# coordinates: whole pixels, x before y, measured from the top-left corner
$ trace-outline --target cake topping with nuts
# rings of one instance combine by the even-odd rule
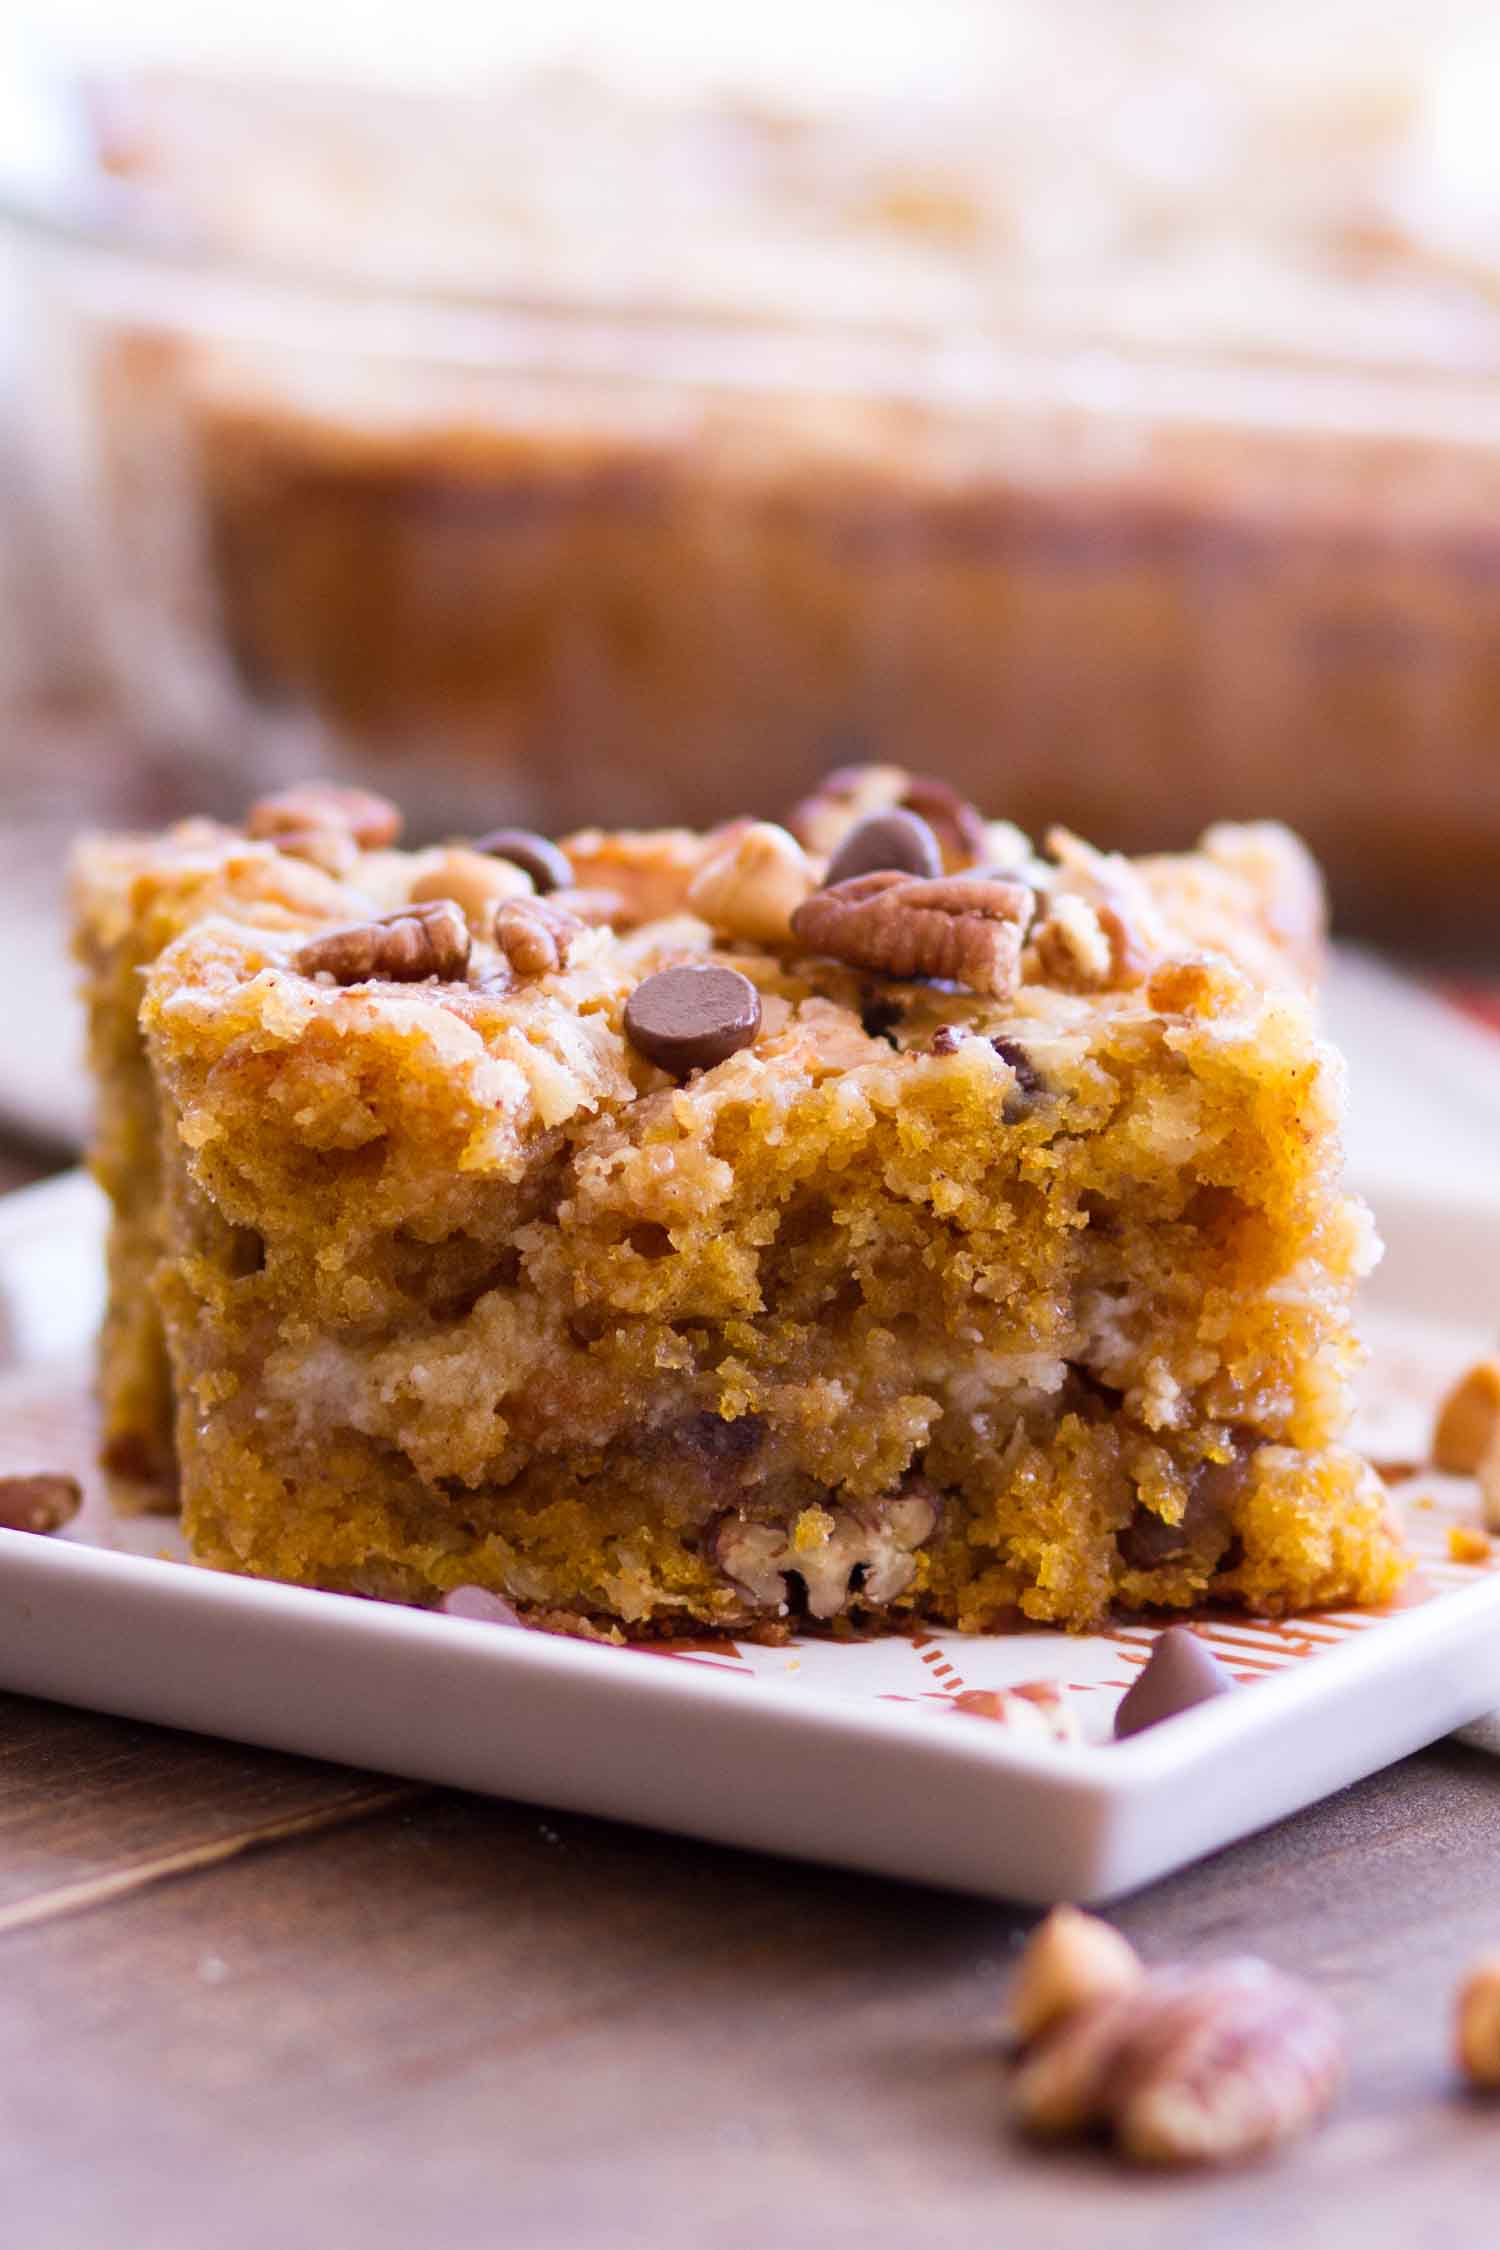
[[[504,860],[519,868],[530,877],[539,896],[572,886],[575,873],[566,854],[551,840],[539,834],[516,828],[498,828],[475,840],[471,849],[487,856]]]
[[[1142,1671],[1124,1696],[1116,1712],[1114,1730],[1117,1737],[1124,1739],[1235,1688],[1232,1676],[1190,1627],[1174,1626],[1160,1634]]]
[[[309,978],[324,975],[344,986],[380,979],[402,982],[460,978],[466,970],[470,949],[470,930],[461,908],[452,900],[439,900],[406,907],[370,921],[342,926],[304,944],[294,957],[294,967]]]
[[[1003,999],[1012,996],[1018,979],[1022,945],[1034,908],[1034,894],[1026,885],[950,877],[929,881],[881,870],[814,893],[791,918],[795,934],[810,950],[899,979],[937,978],[963,985],[977,994]]]
[[[897,809],[917,816],[934,836],[941,856],[934,873],[966,867],[986,856],[989,828],[982,815],[946,782],[935,776],[915,775],[899,766],[872,763],[838,767],[828,774],[819,788],[792,811],[787,824],[808,850],[835,855],[848,835],[868,819]]]
[[[0,1530],[47,1534],[60,1530],[76,1516],[82,1503],[82,1489],[75,1478],[61,1473],[39,1472],[0,1476]]]
[[[740,972],[723,966],[682,964],[658,971],[638,985],[625,1005],[624,1027],[631,1044],[648,1061],[679,1079],[717,1064],[754,1041],[761,1021],[761,1001],[755,986]]]
[[[942,852],[931,827],[915,813],[898,808],[869,816],[855,825],[844,838],[830,860],[824,884],[826,888],[874,871],[892,870],[931,880],[944,874]]]

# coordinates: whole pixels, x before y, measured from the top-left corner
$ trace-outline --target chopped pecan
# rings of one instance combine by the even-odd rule
[[[1104,2126],[1127,2158],[1159,2165],[1232,2162],[1271,2148],[1317,2120],[1330,2104],[1343,2076],[1343,2049],[1336,2017],[1320,1995],[1258,1960],[1243,1958],[1197,1968],[1158,1968],[1118,1996],[1100,1998],[1066,2015],[1021,2066],[1013,2089],[1020,2122],[1036,2134],[1071,2136]]]
[[[556,972],[565,966],[573,944],[587,927],[582,919],[552,897],[515,899],[504,902],[497,910],[494,927],[495,941],[517,976],[536,977]]]
[[[799,1575],[805,1588],[808,1614],[821,1622],[833,1618],[857,1599],[873,1605],[888,1603],[905,1590],[916,1576],[916,1553],[937,1527],[940,1511],[938,1496],[924,1480],[913,1476],[900,1491],[857,1507],[842,1505],[806,1510],[793,1527],[745,1521],[735,1513],[722,1518],[712,1534],[711,1551],[720,1568],[749,1598],[755,1610],[783,1611],[788,1603],[787,1575]],[[862,1574],[857,1590],[851,1582],[856,1570]]]
[[[379,849],[394,843],[401,833],[402,817],[398,808],[386,798],[360,788],[314,781],[262,798],[250,807],[245,829],[252,838],[276,841],[285,850],[287,837],[303,838],[313,832],[343,833],[362,849]]]
[[[813,893],[792,916],[793,931],[808,947],[859,968],[876,970],[897,979],[938,978],[961,984],[982,995],[1006,999],[1015,990],[1024,938],[1034,907],[1034,895],[1027,885],[950,877],[926,881],[883,870]]]
[[[1088,992],[1129,987],[1143,982],[1150,964],[1149,956],[1130,919],[1120,906],[1107,900],[1091,902],[1071,891],[1053,893],[1044,918],[1032,937],[1032,956],[1038,980],[1068,991]]]
[[[294,967],[306,976],[327,975],[342,986],[380,979],[405,982],[462,977],[467,966],[471,937],[462,909],[449,898],[409,906],[381,917],[337,928],[304,944],[294,958]]]

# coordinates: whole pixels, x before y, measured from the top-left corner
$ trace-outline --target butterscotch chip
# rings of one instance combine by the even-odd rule
[[[1448,1393],[1439,1410],[1433,1437],[1433,1458],[1436,1468],[1448,1474],[1475,1475],[1500,1430],[1500,1356],[1489,1356],[1473,1364]]]
[[[42,1473],[0,1476],[0,1529],[50,1535],[67,1524],[78,1513],[82,1500],[81,1487],[73,1477],[58,1473]]]
[[[502,903],[495,917],[495,941],[515,973],[528,978],[554,973],[565,966],[573,943],[586,930],[584,922],[555,899],[526,898]]]
[[[342,879],[351,874],[359,862],[360,848],[351,834],[340,828],[323,827],[294,830],[276,834],[271,840],[282,855],[303,860],[337,879]]]
[[[523,870],[531,878],[538,896],[572,886],[575,873],[565,853],[549,839],[534,832],[512,828],[498,828],[475,840],[472,848],[479,853],[507,861]]]
[[[793,914],[793,931],[810,950],[899,979],[939,978],[963,985],[974,992],[1003,999],[1015,991],[1025,931],[1034,908],[1034,893],[1025,885],[951,877],[929,882],[882,870],[815,893]]]
[[[400,810],[388,799],[360,788],[313,781],[262,798],[250,807],[245,830],[252,838],[274,840],[312,830],[342,831],[363,849],[382,849],[396,842],[403,824]]]
[[[755,987],[742,973],[720,966],[683,965],[662,969],[638,985],[625,1005],[624,1024],[628,1039],[646,1059],[679,1079],[714,1065],[753,1042],[760,1024],[761,1002]]]
[[[1490,1541],[1484,1533],[1470,1526],[1453,1524],[1448,1531],[1448,1546],[1450,1559],[1459,1564],[1482,1564],[1489,1560],[1491,1553]]]
[[[791,942],[791,916],[813,888],[814,873],[799,843],[784,829],[772,823],[738,822],[718,836],[689,888],[686,904],[719,934],[768,946],[785,946]]]
[[[1455,2011],[1455,2050],[1459,2068],[1472,2085],[1486,2089],[1500,2088],[1500,1953],[1490,1952],[1478,1959],[1459,1988]]]
[[[1087,2005],[1121,1995],[1139,1983],[1145,1975],[1143,1964],[1127,1940],[1109,1924],[1065,1904],[1053,1909],[1033,1933],[1022,1954],[1008,2001],[1008,2025],[1017,2042],[1029,2044]]]
[[[402,982],[457,978],[466,971],[471,936],[465,916],[456,902],[445,899],[410,906],[370,921],[347,925],[307,942],[294,957],[294,967],[307,977],[326,975],[342,986],[380,979]]]
[[[849,831],[830,860],[825,879],[825,889],[873,871],[893,870],[930,880],[943,874],[943,856],[931,827],[915,813],[898,808],[865,818]]]

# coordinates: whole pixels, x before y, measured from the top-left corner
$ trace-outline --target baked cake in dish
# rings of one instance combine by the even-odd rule
[[[1088,1630],[1113,1610],[1235,1603],[1265,1613],[1389,1598],[1404,1567],[1379,1480],[1342,1439],[1356,1361],[1350,1296],[1377,1249],[1367,1212],[1340,1185],[1341,1071],[1312,1014],[1323,918],[1317,873],[1293,836],[1271,825],[1215,828],[1191,855],[1124,861],[1055,831],[1041,856],[1020,832],[898,768],[845,769],[779,824],[545,838],[507,830],[466,844],[403,853],[395,808],[360,792],[312,786],[256,805],[242,830],[205,822],[82,846],[75,878],[101,1107],[95,1166],[115,1206],[103,1380],[107,1459],[138,1488],[177,1485],[194,1554],[220,1568],[424,1604],[479,1584],[546,1626],[630,1636],[712,1629],[776,1637],[804,1619],[845,1631],[935,1622],[982,1631],[1024,1619]]]

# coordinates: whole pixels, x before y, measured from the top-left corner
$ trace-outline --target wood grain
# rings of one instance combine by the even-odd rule
[[[1092,2155],[1044,2155],[1017,2147],[1006,2132],[996,2023],[1004,1976],[1028,1918],[992,1907],[448,1794],[381,1810],[358,1777],[7,1699],[1,1712],[0,1858],[29,1853],[31,1877],[162,1853],[179,1838],[260,1830],[261,1850],[147,1885],[81,1915],[0,1932],[0,2237],[31,2250],[370,2245],[675,2245],[997,2243],[1196,2250],[1204,2243],[1410,2245],[1440,2201],[1446,2226],[1487,2226],[1500,2118],[1455,2093],[1445,2060],[1447,1994],[1469,1952],[1496,1934],[1500,1791],[1492,1761],[1452,1746],[1426,1755],[1152,1892],[1118,1917],[1153,1956],[1253,1948],[1318,1980],[1348,2013],[1354,2034],[1354,2082],[1333,2126],[1270,2168],[1203,2181],[1134,2179]],[[349,1823],[272,1838],[266,1824],[291,1808],[345,1805]]]

